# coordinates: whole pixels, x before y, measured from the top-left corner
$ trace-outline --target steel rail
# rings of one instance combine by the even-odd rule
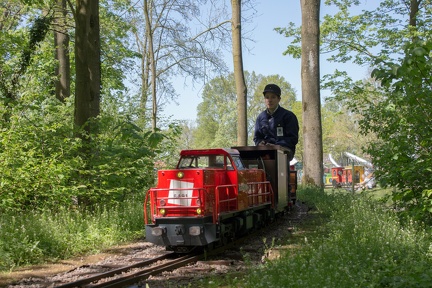
[[[193,256],[187,255],[171,261],[167,263],[164,263],[155,267],[150,268],[119,278],[114,279],[110,281],[90,286],[93,288],[116,288],[123,287],[129,285],[135,284],[141,280],[146,279],[151,276],[159,274],[163,272],[170,271],[184,266],[190,263],[196,262],[201,259],[203,255]]]
[[[101,279],[111,277],[123,273],[132,269],[150,265],[158,261],[164,260],[172,256],[175,253],[170,253],[151,259],[143,261],[130,265],[122,267],[106,272],[101,273],[85,278],[80,279],[76,281],[60,285],[54,287],[59,288],[65,288],[80,287],[93,282],[97,281]]]

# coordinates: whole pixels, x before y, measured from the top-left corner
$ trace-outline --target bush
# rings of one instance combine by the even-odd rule
[[[374,92],[381,92],[381,97],[372,100],[364,96],[372,94],[369,90],[355,101],[352,101],[353,109],[360,109],[364,117],[359,123],[362,130],[365,134],[372,132],[377,135],[379,141],[369,143],[365,152],[372,156],[374,165],[378,168],[376,174],[381,184],[387,186],[399,188],[394,191],[393,200],[397,206],[406,211],[409,217],[414,217],[428,224],[432,224],[432,196],[429,192],[432,188],[430,180],[432,176],[432,159],[430,155],[430,147],[432,147],[432,131],[431,127],[432,119],[429,109],[430,105],[431,85],[432,78],[430,72],[432,68],[432,41],[419,39],[415,41],[409,41],[404,48],[404,58],[398,63],[378,61],[372,75],[382,85]]]
[[[3,123],[4,127],[0,131],[0,211],[15,210],[55,209],[76,205],[77,201],[87,205],[116,202],[132,197],[154,182],[153,159],[158,150],[154,148],[165,137],[160,133],[152,133],[140,129],[124,117],[105,115],[98,119],[100,130],[91,143],[91,147],[86,147],[92,152],[90,158],[82,154],[82,142],[74,136],[72,125],[67,123],[73,123],[71,107],[54,101],[45,100],[38,104],[49,111],[49,115],[41,114],[39,108],[27,109],[11,117],[9,123]]]

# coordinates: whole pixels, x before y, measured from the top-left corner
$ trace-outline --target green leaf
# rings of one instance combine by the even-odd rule
[[[422,47],[417,47],[412,50],[413,55],[418,56],[423,56],[427,54],[427,51]]]

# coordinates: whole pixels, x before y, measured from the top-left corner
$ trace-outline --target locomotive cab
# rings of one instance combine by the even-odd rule
[[[158,171],[157,187],[149,189],[144,203],[147,241],[164,246],[169,250],[180,252],[188,252],[197,247],[205,247],[223,244],[227,241],[258,227],[273,219],[277,210],[281,210],[288,201],[288,194],[280,192],[280,196],[275,200],[274,188],[278,180],[268,180],[264,169],[251,165],[248,158],[246,166],[238,149],[203,149],[199,150],[181,150],[179,161],[175,169]],[[272,175],[285,179],[279,184],[286,183],[288,175]],[[277,187],[281,192],[282,188]]]

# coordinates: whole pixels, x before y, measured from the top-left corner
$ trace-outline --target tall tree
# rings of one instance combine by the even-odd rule
[[[194,84],[199,80],[207,80],[212,74],[227,70],[221,56],[221,48],[227,48],[230,31],[229,26],[230,20],[221,20],[227,13],[216,14],[217,9],[221,9],[217,2],[202,0],[197,1],[189,0],[181,0],[177,1],[163,0],[143,1],[137,1],[135,6],[128,10],[127,15],[131,20],[132,29],[141,59],[141,68],[138,72],[141,78],[141,112],[140,119],[145,119],[144,110],[151,98],[151,116],[152,128],[156,129],[159,113],[165,104],[176,99],[176,94],[170,79],[177,75],[181,75],[191,78]],[[196,32],[191,27],[198,27]],[[208,21],[203,17],[208,15]],[[148,42],[152,39],[153,45]],[[148,37],[151,32],[152,38]]]
[[[56,0],[57,4],[55,9],[54,20],[54,35],[55,55],[55,59],[58,61],[55,72],[56,80],[56,98],[63,102],[70,96],[70,67],[69,44],[69,34],[67,28],[67,11],[66,0]]]
[[[100,37],[99,14],[99,0],[77,0],[77,4],[75,16],[76,33],[75,38],[75,54],[76,76],[75,109],[75,125],[87,133],[96,132],[96,126],[88,120],[99,116],[100,110],[101,69],[100,54]],[[88,136],[81,133],[79,136],[87,141],[89,140]]]
[[[203,101],[197,106],[197,128],[194,132],[194,146],[197,148],[231,147],[233,143],[237,142],[236,135],[237,127],[232,123],[236,123],[237,115],[235,107],[236,103],[235,82],[233,73],[226,77],[221,76],[213,79],[205,85],[202,93]]]
[[[144,0],[144,12],[146,27],[146,33],[147,31],[146,37],[148,45],[148,57],[147,57],[150,68],[151,74],[151,86],[152,92],[151,90],[152,100],[152,128],[154,132],[156,128],[157,110],[156,84],[157,77],[156,70],[156,59],[154,48],[153,38],[154,34],[153,28],[151,24],[151,15],[149,9],[148,1]]]
[[[236,88],[237,102],[237,144],[240,146],[246,146],[248,137],[247,136],[247,89],[243,69],[243,68],[241,22],[241,0],[231,0],[232,12],[232,49],[234,69],[234,75]]]
[[[302,183],[323,187],[323,156],[321,115],[319,59],[320,35],[319,20],[320,0],[301,0],[302,20],[301,38],[302,38],[301,76],[302,82],[303,122],[303,136],[304,142],[303,165],[304,174],[303,175]]]

